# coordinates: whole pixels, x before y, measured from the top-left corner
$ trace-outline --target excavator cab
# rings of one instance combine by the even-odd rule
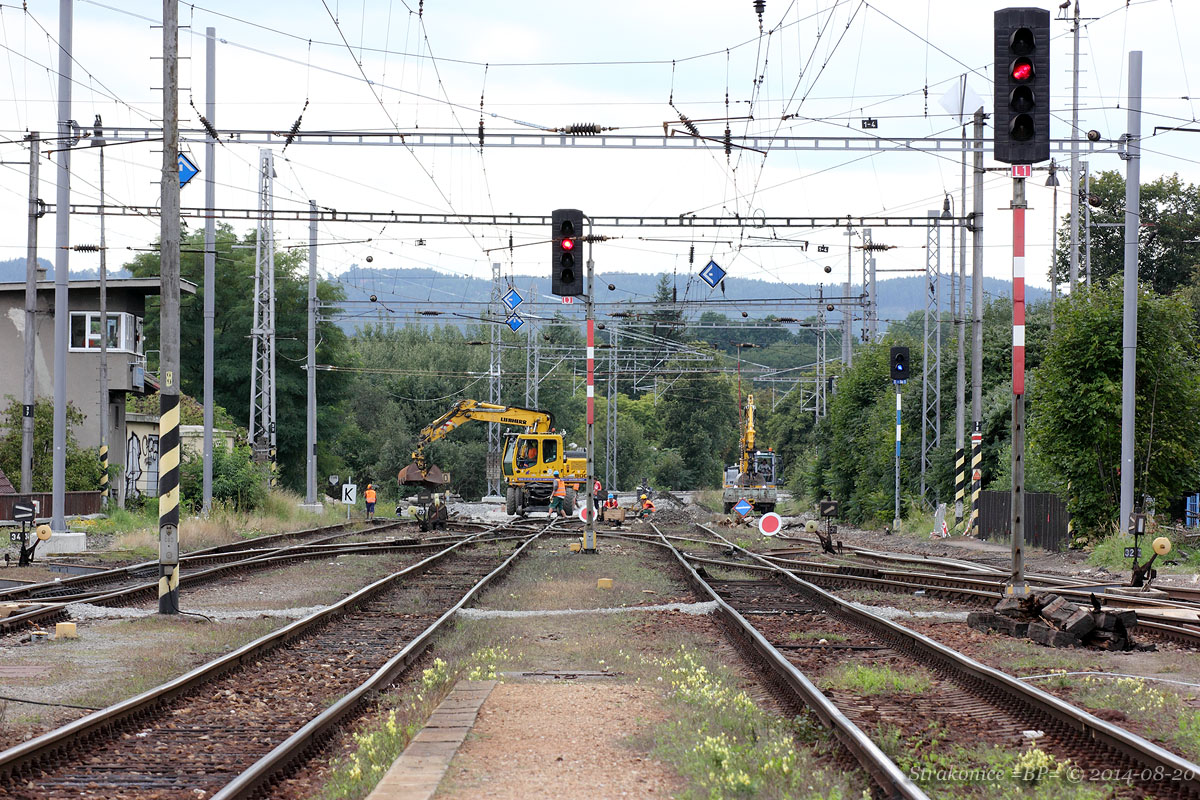
[[[507,479],[540,477],[548,479],[552,476],[554,471],[563,469],[561,458],[561,437],[555,434],[509,434],[502,460],[502,470]]]

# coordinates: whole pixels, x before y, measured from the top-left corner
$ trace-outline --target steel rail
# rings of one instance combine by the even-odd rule
[[[320,745],[329,732],[370,700],[372,694],[386,689],[414,662],[421,656],[446,624],[494,580],[504,575],[528,546],[542,535],[542,531],[530,536],[503,562],[466,592],[460,600],[374,673],[370,678],[295,732],[212,796],[211,800],[248,800],[307,751]]]
[[[1058,723],[1112,750],[1166,775],[1179,775],[1178,787],[1200,797],[1200,766],[1137,735],[1103,720],[1046,692],[972,659],[928,637],[849,603],[782,567],[774,566],[780,576],[810,600],[824,607],[851,624],[871,632],[897,650],[908,654],[924,664],[956,674],[962,679],[996,691],[1033,714]],[[769,564],[766,559],[731,542],[703,524],[696,525],[726,542],[747,557],[760,563]]]
[[[94,736],[104,737],[115,727],[144,715],[151,709],[188,693],[200,686],[248,663],[252,663],[271,651],[296,639],[337,617],[343,615],[404,579],[420,574],[477,538],[478,534],[445,547],[437,553],[375,582],[309,616],[289,624],[166,683],[0,752],[0,779],[13,781],[21,770],[50,758]]]
[[[349,555],[419,552],[439,549],[444,543],[421,543],[365,542],[358,544],[334,545],[333,549],[311,550],[304,549],[256,556],[199,570],[183,573],[180,578],[180,588],[189,588],[245,571],[265,569],[304,561]],[[47,598],[36,600],[37,604],[0,620],[0,634],[10,633],[27,624],[46,623],[69,617],[68,606],[79,603],[115,607],[156,597],[158,590],[157,580],[150,580],[113,590],[74,595],[64,598]],[[490,542],[494,539],[481,539]]]
[[[687,580],[698,593],[716,603],[725,623],[755,656],[767,664],[782,683],[831,730],[836,738],[867,772],[878,787],[890,798],[906,798],[910,800],[928,800],[928,796],[882,750],[802,673],[792,664],[752,625],[711,587],[688,562],[687,558],[665,538],[652,522],[651,526],[662,537],[661,544],[670,550],[683,570]]]

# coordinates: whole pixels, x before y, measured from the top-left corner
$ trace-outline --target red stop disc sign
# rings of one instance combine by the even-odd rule
[[[586,523],[587,522],[590,509],[586,506],[581,506],[579,510],[578,515],[581,520]]]
[[[773,512],[768,512],[761,517],[758,524],[759,529],[762,534],[766,536],[774,536],[778,534],[782,527],[782,520],[780,516]]]

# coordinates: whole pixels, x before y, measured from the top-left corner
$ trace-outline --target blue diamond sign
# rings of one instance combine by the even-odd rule
[[[746,499],[742,497],[733,507],[733,509],[739,516],[744,517],[748,515],[753,509],[752,504]]]
[[[198,174],[200,170],[182,151],[178,156],[180,188],[186,186],[188,182]]]
[[[727,273],[714,260],[710,260],[706,266],[700,271],[700,276],[710,287],[715,288],[723,280]]]
[[[524,301],[522,297],[515,289],[511,289],[503,296],[502,300],[507,309],[511,312],[515,311],[519,305]]]
[[[524,324],[524,320],[515,314],[507,319],[507,323],[511,330],[514,332],[518,331]]]

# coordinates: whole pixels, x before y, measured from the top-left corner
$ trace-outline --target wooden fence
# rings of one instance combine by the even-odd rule
[[[1024,524],[1026,545],[1053,551],[1065,550],[1069,544],[1068,531],[1069,516],[1064,502],[1056,495],[1049,493],[1026,493]],[[1011,534],[1011,492],[983,491],[981,495],[980,512],[981,535],[986,539],[1009,541]]]
[[[38,518],[47,518],[51,516],[53,494],[49,493],[33,493],[28,495],[22,494],[0,494],[0,520],[13,520],[12,510],[14,505],[18,503],[28,504],[32,500],[40,502],[40,509],[37,513]],[[76,491],[65,493],[65,516],[82,515],[99,513],[101,509],[101,491]]]

